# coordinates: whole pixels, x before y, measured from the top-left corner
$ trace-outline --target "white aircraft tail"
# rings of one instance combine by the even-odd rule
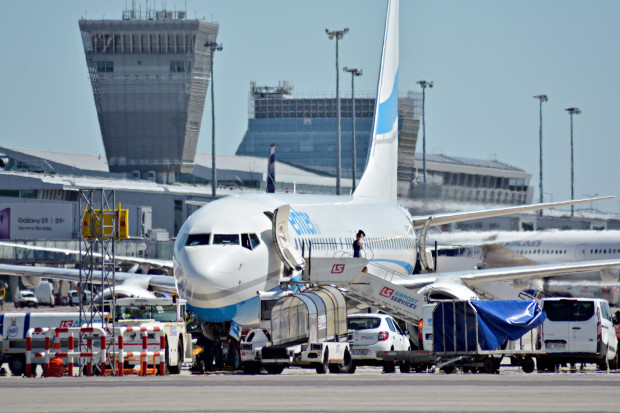
[[[377,96],[374,115],[374,120],[371,146],[365,171],[353,195],[357,200],[361,198],[396,203],[397,193],[398,130],[398,76],[399,54],[399,0],[389,0],[388,5],[383,46]]]

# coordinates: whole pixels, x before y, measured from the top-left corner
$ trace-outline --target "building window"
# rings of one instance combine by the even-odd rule
[[[114,66],[112,61],[98,61],[97,64],[97,72],[114,72]]]

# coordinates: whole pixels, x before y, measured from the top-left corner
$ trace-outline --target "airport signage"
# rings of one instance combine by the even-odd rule
[[[65,205],[60,204],[32,203],[0,203],[0,239],[10,240],[33,239],[71,239],[73,234],[73,206],[69,204]]]

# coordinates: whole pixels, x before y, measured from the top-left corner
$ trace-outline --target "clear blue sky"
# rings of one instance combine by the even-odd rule
[[[577,105],[584,113],[575,117],[575,194],[620,195],[620,117],[616,111],[620,94],[620,1],[414,1],[402,0],[400,18],[400,91],[419,90],[416,80],[434,80],[435,87],[427,92],[427,152],[486,159],[490,156],[530,172],[538,200],[538,102],[532,96],[546,93],[550,100],[543,105],[544,183],[545,201],[570,199],[570,123],[565,108]],[[187,0],[188,16],[220,22],[218,41],[224,45],[215,62],[216,119],[218,153],[233,155],[247,127],[249,82],[253,80],[262,85],[274,85],[280,80],[289,80],[297,93],[323,93],[335,90],[334,42],[327,39],[323,29],[351,28],[341,43],[340,63],[364,69],[364,76],[356,80],[356,90],[375,93],[385,13],[384,0],[297,1],[283,0],[205,1]],[[96,154],[104,153],[78,26],[80,17],[119,19],[127,1],[63,0],[23,0],[4,3],[0,19],[0,145],[17,148]],[[210,106],[207,102],[197,151],[210,154]],[[598,204],[603,211],[620,212],[619,199]],[[185,9],[185,1],[166,1],[167,9]],[[348,76],[341,78],[341,93],[350,93]],[[146,1],[135,1],[144,9]]]

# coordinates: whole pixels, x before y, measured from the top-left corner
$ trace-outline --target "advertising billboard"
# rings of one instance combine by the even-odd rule
[[[25,239],[71,239],[73,236],[73,205],[67,204],[25,203],[0,203],[0,239],[20,240]]]

